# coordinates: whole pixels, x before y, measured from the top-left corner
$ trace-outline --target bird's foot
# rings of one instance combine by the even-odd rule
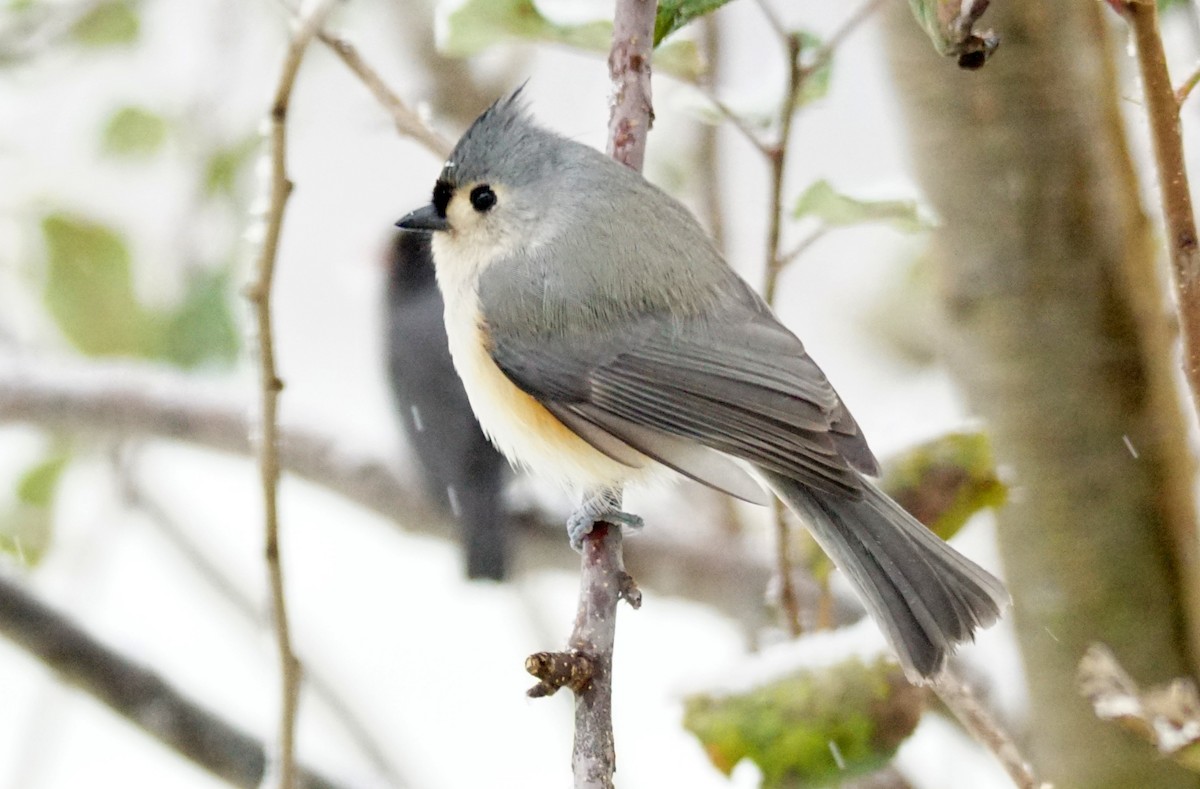
[[[620,494],[612,491],[603,491],[586,496],[580,505],[568,518],[567,529],[571,546],[577,551],[581,551],[584,537],[589,534],[597,523],[604,522],[637,530],[645,526],[642,517],[621,510]]]

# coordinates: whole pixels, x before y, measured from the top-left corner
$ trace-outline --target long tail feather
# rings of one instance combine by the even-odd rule
[[[994,623],[1011,599],[1000,580],[959,554],[864,478],[864,496],[857,501],[813,489],[775,473],[763,471],[763,476],[784,502],[805,522],[822,548],[853,583],[864,603],[891,641],[910,680],[928,681],[942,669],[947,657],[959,643],[973,639],[974,631]]]

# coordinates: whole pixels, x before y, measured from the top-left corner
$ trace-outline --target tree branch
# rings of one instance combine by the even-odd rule
[[[419,143],[440,159],[447,157],[452,149],[451,142],[428,126],[383,80],[381,76],[364,60],[356,48],[345,38],[320,30],[317,35],[320,40],[334,51],[347,67],[356,74],[375,98],[390,115],[398,133]]]
[[[1132,29],[1158,173],[1167,242],[1175,282],[1184,355],[1184,371],[1192,393],[1194,407],[1200,414],[1200,251],[1184,157],[1179,114],[1180,99],[1172,87],[1159,28],[1156,0],[1132,0],[1115,5]]]
[[[259,607],[187,533],[175,520],[166,507],[143,488],[138,479],[136,462],[127,450],[122,458],[121,495],[128,506],[140,510],[158,529],[160,533],[192,567],[203,582],[239,614],[245,622],[256,628],[260,626],[261,614]],[[334,683],[309,665],[304,676],[304,689],[312,693],[314,698],[322,703],[390,787],[402,787],[413,783],[404,778],[382,744],[377,741],[370,727],[358,716],[350,703],[340,695]]]
[[[654,120],[651,85],[651,68],[654,28],[657,0],[618,0],[614,18],[613,42],[608,62],[613,94],[609,126],[608,152],[613,158],[639,172],[643,166],[648,132]]]
[[[316,38],[331,49],[356,76],[390,116],[399,135],[413,139],[439,158],[447,157],[453,147],[450,141],[433,129],[388,86],[381,76],[362,56],[354,45],[344,37],[329,32],[322,26],[317,27]],[[294,18],[298,15],[297,3],[292,0],[278,0],[279,4]]]
[[[541,680],[530,695],[547,695],[566,683],[575,691],[575,726],[572,765],[575,789],[612,789],[616,760],[611,711],[613,653],[615,640],[617,602],[623,598],[635,608],[640,607],[640,592],[623,566],[621,526],[599,522],[583,540],[579,603],[568,652],[541,656],[545,661],[527,660],[527,667]],[[644,161],[647,132],[653,120],[650,74],[657,0],[617,0],[611,51],[608,62],[613,89],[608,152],[617,161],[640,172]],[[554,674],[534,670],[556,668]],[[620,491],[614,506],[620,507]]]
[[[1048,786],[1036,777],[1029,761],[1022,755],[1011,737],[977,699],[969,687],[951,669],[946,669],[931,685],[941,699],[976,740],[990,750],[998,759],[1018,789],[1043,789]]]
[[[774,305],[780,275],[786,266],[820,237],[820,231],[806,239],[801,245],[787,253],[781,251],[784,216],[784,191],[787,160],[796,108],[796,99],[805,82],[831,58],[838,45],[882,4],[882,0],[868,0],[844,23],[816,53],[811,63],[801,65],[802,41],[799,33],[789,32],[766,0],[760,0],[759,4],[770,25],[784,46],[788,71],[785,93],[780,106],[778,121],[778,137],[773,145],[758,145],[769,165],[769,219],[767,234],[763,297],[768,304]],[[792,577],[790,527],[785,515],[785,508],[776,500],[773,509],[776,538],[776,560],[779,583],[779,602],[788,632],[793,636],[801,634],[800,607]],[[823,601],[828,599],[827,586],[823,585]]]
[[[286,53],[270,112],[270,197],[264,241],[253,281],[245,293],[253,306],[257,329],[261,395],[258,443],[259,465],[264,502],[265,557],[272,599],[277,648],[281,665],[281,697],[278,742],[278,787],[290,789],[295,785],[294,766],[294,740],[301,668],[292,651],[282,566],[279,551],[278,492],[280,475],[277,414],[278,398],[283,386],[276,370],[271,307],[273,277],[286,204],[293,187],[286,173],[286,121],[291,96],[303,56],[333,7],[335,0],[319,0],[294,33]]]
[[[48,666],[65,682],[88,693],[174,751],[236,787],[259,789],[266,765],[263,743],[230,725],[187,698],[157,674],[105,646],[10,579],[0,573],[0,632]],[[339,785],[308,770],[300,768],[298,785],[304,789],[338,789]]]
[[[0,422],[27,422],[61,430],[162,438],[243,456],[251,456],[251,422],[245,402],[216,392],[186,376],[147,366],[94,361],[68,366],[18,362],[0,356]],[[762,614],[762,591],[771,573],[761,557],[748,554],[741,542],[730,539],[678,539],[660,530],[647,530],[630,543],[626,565],[645,585],[666,596],[678,596],[711,606],[742,623],[754,623]],[[342,496],[412,532],[453,541],[457,532],[452,520],[426,501],[414,479],[407,482],[387,459],[358,453],[328,434],[294,428],[282,428],[279,441],[280,463],[287,471]],[[577,570],[579,560],[562,539],[562,524],[539,514],[527,514],[515,538],[516,567]]]

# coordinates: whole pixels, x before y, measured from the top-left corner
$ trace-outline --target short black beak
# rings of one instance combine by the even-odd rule
[[[446,218],[440,215],[433,204],[430,204],[411,212],[395,223],[397,227],[407,230],[442,231],[448,230],[450,226]]]

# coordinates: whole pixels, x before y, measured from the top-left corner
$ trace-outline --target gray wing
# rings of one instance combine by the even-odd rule
[[[721,454],[741,459],[820,490],[856,499],[862,496],[862,482],[856,471],[877,474],[877,463],[849,412],[801,343],[765,309],[735,309],[730,316],[683,319],[647,314],[613,331],[572,331],[559,336],[508,336],[502,331],[490,331],[493,360],[510,379],[601,452],[630,465],[629,446],[694,479],[751,501],[763,502],[761,490]]]

